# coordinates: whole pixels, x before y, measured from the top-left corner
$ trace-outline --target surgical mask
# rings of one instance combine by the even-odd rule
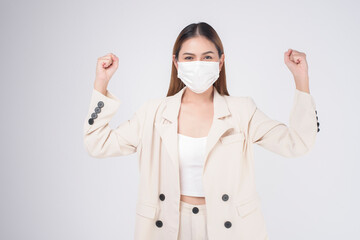
[[[178,62],[178,72],[177,77],[181,79],[183,83],[193,91],[197,93],[201,93],[207,90],[219,77],[220,70],[219,69],[219,61],[215,62],[209,61],[191,61],[187,62]]]

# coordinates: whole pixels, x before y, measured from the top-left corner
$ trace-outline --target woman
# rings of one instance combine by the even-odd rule
[[[173,49],[173,61],[170,85],[167,96],[159,99],[152,99],[143,104],[128,121],[123,122],[114,129],[110,128],[108,124],[120,106],[121,101],[107,90],[107,84],[118,67],[118,57],[111,53],[98,59],[95,81],[88,114],[84,126],[84,142],[89,155],[100,158],[128,155],[137,152],[139,161],[140,181],[136,210],[135,239],[173,240],[180,239],[242,239],[246,240],[269,239],[262,213],[260,199],[256,189],[253,168],[253,153],[252,144],[256,143],[271,151],[286,157],[294,157],[303,155],[313,147],[319,127],[317,120],[315,102],[309,91],[308,69],[304,53],[289,49],[284,54],[285,63],[293,75],[296,87],[293,107],[291,111],[289,126],[270,118],[257,108],[252,98],[245,96],[238,97],[230,96],[227,91],[223,48],[220,38],[212,27],[204,22],[190,24],[180,32]]]

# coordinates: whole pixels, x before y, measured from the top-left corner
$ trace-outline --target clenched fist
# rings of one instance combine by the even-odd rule
[[[96,69],[96,76],[94,86],[95,89],[105,95],[106,95],[108,83],[115,72],[117,70],[119,61],[118,57],[111,53],[110,53],[106,55],[98,58]]]
[[[292,49],[287,49],[289,50],[284,53],[284,61],[287,66],[293,75],[295,81],[296,87],[298,90],[310,93],[309,88],[309,87],[308,65],[306,59],[306,54]]]

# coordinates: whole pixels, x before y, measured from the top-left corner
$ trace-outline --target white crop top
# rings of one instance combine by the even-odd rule
[[[206,143],[207,137],[196,138],[180,134],[178,134],[178,140],[180,175],[180,180],[181,194],[184,195],[202,197],[204,196],[202,177],[202,171],[203,171]]]

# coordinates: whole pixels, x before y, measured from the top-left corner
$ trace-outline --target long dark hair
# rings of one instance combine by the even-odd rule
[[[218,35],[214,29],[208,24],[204,22],[200,22],[196,23],[193,23],[187,26],[181,31],[176,40],[173,49],[173,56],[174,54],[177,61],[178,59],[179,51],[184,41],[190,38],[199,36],[203,36],[215,44],[219,57],[219,59],[224,52],[222,43]],[[170,83],[168,91],[167,96],[171,96],[175,94],[181,90],[185,85],[177,76],[177,69],[172,61],[172,67]],[[225,60],[222,67],[219,76],[219,78],[212,84],[221,95],[229,95],[226,85]]]

